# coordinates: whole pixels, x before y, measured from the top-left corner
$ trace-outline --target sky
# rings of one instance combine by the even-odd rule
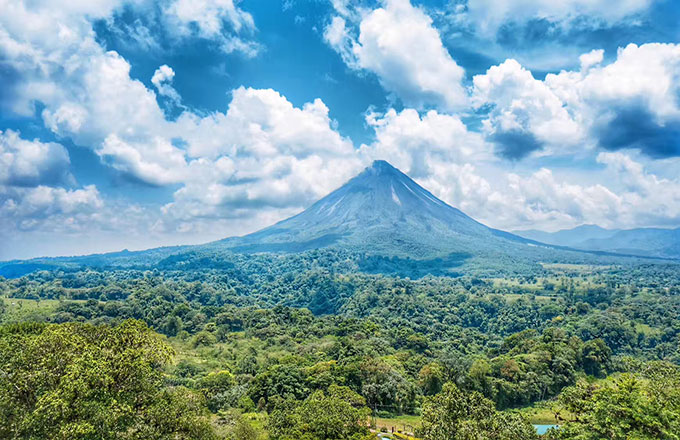
[[[379,1],[317,0],[0,0],[0,205],[0,259],[83,254],[204,242],[252,232],[303,210],[378,159],[387,160],[443,200],[489,226],[509,230],[536,229],[551,231],[587,224],[615,228],[680,227],[680,25],[680,3],[674,0],[385,0]]]

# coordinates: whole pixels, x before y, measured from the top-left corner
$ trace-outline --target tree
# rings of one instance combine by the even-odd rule
[[[273,439],[288,440],[360,440],[366,438],[369,434],[367,424],[370,411],[365,405],[365,399],[347,387],[335,385],[331,385],[326,392],[319,390],[300,403],[290,399],[286,400],[280,399],[269,417],[269,429]]]
[[[227,405],[229,399],[227,393],[235,384],[234,376],[228,371],[222,370],[217,372],[212,372],[197,381],[196,387],[201,390],[207,401],[208,406],[211,411],[215,412]]]
[[[442,388],[445,374],[442,366],[438,363],[431,363],[422,367],[418,375],[419,384],[425,395],[434,395],[440,392]]]
[[[598,338],[585,343],[582,352],[583,370],[588,374],[598,377],[602,377],[606,376],[607,371],[610,367],[611,350],[602,339]]]
[[[664,439],[675,440],[680,439],[680,369],[676,366],[659,362],[647,366],[647,371],[634,374],[624,374],[601,385],[581,381],[576,385],[565,390],[560,397],[561,408],[570,414],[561,429],[552,434],[554,439],[598,440],[602,439],[619,440],[636,439],[641,440]]]
[[[478,392],[462,392],[452,383],[447,383],[440,394],[428,399],[423,406],[422,426],[419,434],[426,440],[532,440],[538,438],[533,426],[524,418],[519,415],[510,413],[500,413],[495,410],[493,402],[485,398]]]
[[[170,360],[173,350],[142,322],[130,320],[114,327],[73,323],[65,324],[19,324],[0,327],[0,438],[37,439],[121,439],[125,440],[158,439],[212,439],[215,435],[203,414],[204,408],[199,397],[184,389],[167,389],[163,387],[162,367]]]
[[[272,366],[266,371],[257,375],[251,384],[249,392],[252,400],[255,401],[264,398],[267,403],[273,396],[290,397],[300,399],[308,395],[308,390],[300,367],[293,364],[282,364]]]

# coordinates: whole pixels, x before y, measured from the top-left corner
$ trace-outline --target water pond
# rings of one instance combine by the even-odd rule
[[[534,425],[533,425],[539,435],[542,435],[546,433],[549,429],[558,427],[558,425],[552,424],[536,424]]]

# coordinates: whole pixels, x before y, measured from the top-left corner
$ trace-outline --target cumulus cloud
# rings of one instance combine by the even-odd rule
[[[40,185],[36,187],[13,187],[0,185],[0,255],[0,259],[23,258],[51,255],[78,255],[120,250],[124,246],[133,249],[140,249],[167,244],[167,235],[158,234],[153,225],[158,221],[158,214],[151,209],[147,209],[129,201],[106,200],[93,185],[72,189]]]
[[[166,138],[157,136],[138,142],[128,142],[122,139],[117,134],[111,133],[96,150],[104,163],[130,176],[152,185],[165,185],[181,182],[186,175],[187,162],[183,151],[176,147]]]
[[[422,115],[414,109],[405,109],[400,112],[391,109],[384,114],[371,113],[367,115],[366,123],[375,130],[376,141],[369,145],[362,145],[361,150],[362,154],[375,159],[387,159],[395,166],[415,178],[421,178],[434,174],[437,163],[456,164],[489,159],[491,155],[489,146],[479,133],[470,132],[458,116],[439,113],[433,109]]]
[[[23,232],[44,228],[55,231],[73,230],[87,225],[92,216],[97,216],[99,211],[104,205],[97,188],[93,185],[72,189],[61,186],[75,186],[75,180],[69,171],[70,162],[67,150],[61,144],[22,139],[18,132],[7,130],[0,133],[0,240],[3,244],[0,248],[0,256],[6,251],[11,252],[12,238],[19,231]]]
[[[591,67],[601,64],[604,58],[604,49],[595,49],[590,52],[581,55],[579,58],[581,69],[583,71],[587,71]]]
[[[385,159],[404,171],[443,200],[488,225],[509,230],[528,228],[560,229],[593,222],[606,227],[636,227],[673,225],[680,221],[680,180],[661,177],[649,171],[643,163],[622,152],[601,152],[596,157],[602,169],[595,171],[574,171],[567,174],[544,167],[534,171],[508,171],[502,162],[493,159],[492,148],[485,140],[482,134],[469,131],[457,117],[431,111],[422,115],[413,109],[406,109],[399,112],[392,109],[384,114],[368,114],[367,123],[375,129],[376,141],[361,146],[360,153],[363,157]],[[606,183],[584,183],[592,180],[595,173]]]
[[[41,185],[33,187],[24,187],[0,185],[0,243],[0,258],[15,258],[19,256],[33,256],[37,254],[25,253],[27,244],[23,239],[28,235],[45,231],[42,248],[52,239],[64,235],[71,235],[111,225],[111,219],[120,216],[125,211],[103,212],[106,208],[104,202],[95,186],[91,185],[76,189],[71,189]]]
[[[153,184],[177,182],[184,166],[184,152],[167,138],[170,124],[158,104],[156,94],[139,81],[130,78],[130,64],[116,52],[106,51],[95,41],[91,22],[85,18],[83,11],[46,4],[29,8],[22,2],[11,2],[0,18],[0,47],[6,67],[22,72],[19,81],[13,85],[12,99],[5,105],[20,115],[34,115],[38,102],[42,108],[41,114],[44,124],[58,136],[70,138],[77,144],[95,151],[105,163],[139,180]],[[161,68],[155,82],[161,94],[168,91],[168,82],[172,77],[172,70]],[[93,18],[110,15],[116,4],[111,1],[97,10],[87,9]],[[17,22],[32,23],[32,26],[16,26]]]
[[[505,171],[494,166],[484,165],[434,163],[431,175],[418,181],[431,189],[434,194],[486,224],[508,230],[532,228],[554,230],[573,227],[586,223],[593,223],[606,227],[640,227],[677,225],[680,220],[680,181],[660,177],[650,172],[639,162],[622,153],[600,153],[598,160],[605,168],[601,171],[612,185],[623,182],[622,189],[598,183],[584,184],[585,176],[559,177],[549,167],[525,174]]]
[[[680,155],[680,144],[677,137],[680,132],[680,74],[680,45],[651,43],[640,46],[632,44],[618,50],[616,62],[591,68],[586,73],[564,72],[546,77],[546,82],[560,97],[566,105],[583,115],[583,121],[590,121],[590,131],[601,147],[611,150],[635,148],[652,157],[660,158]]]
[[[489,103],[493,105],[488,118],[484,122],[484,129],[489,138],[497,144],[500,156],[512,159],[520,159],[535,151],[540,150],[547,146],[561,148],[577,145],[583,138],[581,126],[565,108],[560,98],[542,81],[535,79],[531,73],[514,60],[510,59],[500,65],[491,67],[486,74],[475,76],[473,80],[474,87],[473,100],[478,107]]]
[[[82,213],[84,207],[88,210],[95,210],[102,207],[103,203],[95,186],[90,185],[81,189],[71,190],[40,185],[33,188],[23,189],[3,190],[2,213],[22,220],[18,223],[23,227],[28,227],[36,222],[36,218],[65,214]],[[27,223],[26,219],[30,219]]]
[[[181,101],[180,95],[174,88],[172,84],[175,74],[174,70],[167,65],[161,65],[154,73],[151,80],[159,95],[167,97],[173,104],[179,105]]]
[[[164,213],[186,220],[202,206],[204,215],[216,217],[235,214],[238,210],[303,207],[341,184],[361,168],[361,163],[350,140],[335,132],[327,106],[319,99],[297,108],[276,91],[270,89],[260,90],[242,87],[233,91],[232,100],[226,112],[202,117],[186,112],[177,120],[177,129],[185,141],[188,154],[196,159],[190,163],[185,186],[175,193],[175,201],[164,207]]]
[[[214,158],[222,154],[227,154],[231,157],[246,155],[254,155],[263,156],[279,154],[293,154],[303,156],[317,152],[344,155],[353,150],[350,140],[341,137],[334,129],[328,108],[320,99],[304,104],[301,108],[297,108],[283,96],[271,89],[257,89],[240,87],[232,92],[232,100],[226,112],[219,112],[203,117],[187,112],[180,116],[177,123],[178,131],[188,143],[189,153],[195,157],[207,157]]]
[[[575,147],[600,147],[608,150],[637,149],[651,157],[660,158],[680,155],[680,106],[677,98],[680,94],[680,45],[651,43],[640,46],[632,44],[618,51],[616,61],[603,65],[603,51],[593,51],[581,57],[581,70],[548,74],[544,80],[537,80],[513,59],[492,67],[485,74],[474,76],[473,102],[479,107],[488,106],[492,109],[484,123],[484,128],[489,138],[498,144],[500,153],[506,157],[519,158],[548,147],[547,153],[572,153]]]
[[[159,106],[156,93],[130,77],[130,64],[116,52],[106,51],[96,42],[89,19],[54,8],[54,15],[48,18],[47,9],[28,8],[22,3],[14,3],[0,19],[0,47],[7,66],[23,72],[8,105],[15,113],[31,115],[39,102],[44,125],[58,136],[71,138],[76,144],[93,150],[105,164],[138,181],[154,185],[179,185],[173,201],[164,208],[165,216],[156,226],[159,231],[168,233],[193,219],[245,218],[254,216],[255,208],[263,212],[257,216],[269,219],[302,207],[344,181],[362,167],[351,142],[338,134],[325,104],[319,98],[298,108],[275,91],[240,88],[234,91],[227,111],[205,115],[186,110],[175,120],[168,120]],[[161,96],[176,96],[170,87],[174,72],[169,66],[162,66],[153,74],[152,83]],[[221,20],[231,20],[232,26],[250,26],[247,16],[226,14]],[[188,23],[198,19],[194,12],[177,7],[176,14]],[[112,2],[95,16],[106,16],[115,6]],[[207,35],[214,24],[208,20],[200,24]],[[16,26],[15,20],[37,24],[32,27]],[[18,206],[19,193],[15,191],[12,204]],[[12,158],[12,177],[16,174],[16,160]],[[42,147],[46,151],[58,151],[56,146]],[[216,2],[225,7],[232,3]]]
[[[62,145],[55,143],[43,143],[38,140],[29,141],[21,138],[18,132],[8,130],[4,132],[0,131],[0,185],[27,187],[41,185],[57,185],[70,183],[73,179],[69,171],[70,159],[67,151]]]
[[[409,0],[385,0],[382,7],[366,13],[361,17],[357,39],[352,37],[345,18],[335,16],[325,30],[324,35],[326,42],[338,52],[350,67],[364,69],[375,73],[385,89],[396,94],[407,106],[419,108],[432,107],[447,110],[461,109],[466,104],[466,94],[462,84],[464,69],[455,62],[442,43],[439,33],[433,25],[432,19],[421,9],[413,6]]]

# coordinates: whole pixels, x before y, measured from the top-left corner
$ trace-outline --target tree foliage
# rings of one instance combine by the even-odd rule
[[[440,394],[428,399],[423,406],[423,416],[421,434],[424,440],[530,440],[539,438],[533,427],[527,420],[516,414],[497,412],[493,403],[477,392],[463,392],[454,383],[447,383]]]
[[[0,438],[53,439],[207,439],[213,438],[211,429],[202,415],[202,406],[198,398],[187,390],[163,388],[162,368],[170,359],[172,349],[140,321],[127,321],[115,327],[74,323],[45,325],[30,323],[0,327]]]
[[[365,405],[365,399],[346,387],[331,385],[327,391],[317,390],[301,402],[290,399],[279,398],[274,403],[274,408],[270,416],[269,423],[270,433],[274,439],[283,440],[361,440],[367,438],[369,433],[367,426],[370,411]]]
[[[636,373],[627,373],[599,384],[580,381],[574,386],[565,390],[560,397],[561,408],[568,414],[563,427],[551,434],[553,439],[597,440],[602,439],[620,440],[635,439],[643,440],[662,439],[675,440],[680,439],[680,369],[675,365],[664,363],[652,363],[644,366],[644,370]]]

